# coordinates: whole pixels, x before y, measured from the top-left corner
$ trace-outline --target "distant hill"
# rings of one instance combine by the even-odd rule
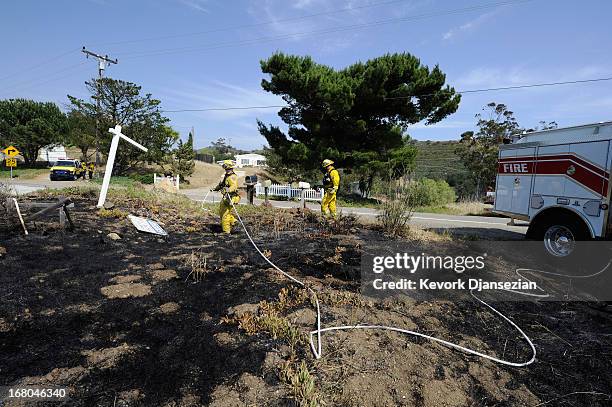
[[[418,155],[416,161],[415,177],[419,178],[424,177],[428,178],[447,179],[449,175],[464,174],[466,170],[455,151],[459,145],[459,141],[413,141],[418,150]]]
[[[454,187],[459,196],[463,197],[473,192],[474,187],[466,169],[455,152],[459,145],[459,141],[417,141],[413,141],[419,152],[416,161],[416,168],[413,174],[416,179],[422,178],[441,179],[446,180],[450,185]]]

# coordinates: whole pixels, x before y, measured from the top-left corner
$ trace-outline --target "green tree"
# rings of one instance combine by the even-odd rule
[[[102,152],[107,152],[109,148],[111,139],[108,129],[118,124],[122,125],[124,134],[140,143],[149,149],[148,154],[134,148],[120,148],[117,153],[114,170],[118,174],[124,174],[130,169],[145,162],[163,163],[165,158],[170,152],[178,137],[177,133],[168,128],[169,119],[163,116],[160,109],[160,101],[153,98],[151,94],[141,94],[141,87],[131,82],[106,78],[86,82],[86,86],[91,96],[89,101],[84,100],[68,95],[73,109],[94,120],[98,115],[100,134],[99,142]],[[97,115],[96,102],[99,98],[101,112]]]
[[[20,150],[27,166],[35,162],[42,147],[56,145],[60,143],[68,129],[66,117],[61,111],[57,105],[51,102],[41,102],[25,99],[0,100],[0,141],[2,145],[12,144]]]
[[[276,95],[280,95],[288,105],[280,110],[279,115],[288,126],[286,135],[279,127],[266,125],[258,120],[259,130],[285,165],[297,168],[305,172],[317,168],[323,158],[334,159],[340,166],[356,168],[363,167],[361,171],[367,178],[372,171],[371,158],[381,162],[388,161],[392,150],[403,147],[403,135],[409,125],[423,121],[427,124],[436,123],[457,110],[461,98],[452,87],[445,85],[446,77],[437,65],[431,69],[421,64],[419,59],[407,53],[390,54],[364,62],[360,62],[338,71],[327,66],[315,63],[310,57],[293,56],[277,53],[261,63],[262,71],[271,77],[262,81],[263,89]]]
[[[187,142],[183,143],[183,141],[179,139],[177,147],[174,151],[174,156],[172,168],[172,173],[180,175],[180,179],[185,182],[188,182],[187,178],[193,174],[195,166],[195,153],[193,149],[193,136],[190,131]]]
[[[228,145],[225,138],[218,138],[217,141],[211,142],[211,148],[212,148],[217,151],[218,154],[228,154],[230,150],[232,147]]]
[[[480,113],[476,114],[478,132],[471,131],[465,132],[461,135],[460,145],[457,150],[458,154],[474,180],[476,187],[475,193],[476,197],[480,197],[485,189],[495,185],[499,145],[510,139],[512,135],[520,132],[521,130],[513,112],[508,109],[506,105],[492,102],[483,107],[484,115]]]
[[[89,149],[95,146],[95,135],[96,131],[95,124],[95,119],[82,113],[80,110],[70,110],[67,115],[69,129],[65,139],[65,144],[71,146],[79,148],[81,152],[81,157],[83,160],[90,161],[90,157],[88,155]]]

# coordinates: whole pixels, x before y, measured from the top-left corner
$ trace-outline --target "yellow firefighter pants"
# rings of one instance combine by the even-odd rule
[[[230,202],[226,198],[221,201],[219,208],[219,215],[221,219],[221,226],[224,233],[230,233],[232,227],[237,221],[232,211],[232,206]],[[240,200],[240,196],[233,196],[231,199],[236,206]]]
[[[333,191],[326,191],[322,199],[321,206],[321,211],[324,216],[328,216],[330,215],[335,218],[336,216],[336,192],[332,190]]]

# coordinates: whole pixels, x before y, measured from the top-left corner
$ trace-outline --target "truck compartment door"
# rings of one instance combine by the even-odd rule
[[[495,209],[501,211],[524,215],[528,215],[532,185],[535,148],[518,148],[509,150],[501,150],[498,169]]]

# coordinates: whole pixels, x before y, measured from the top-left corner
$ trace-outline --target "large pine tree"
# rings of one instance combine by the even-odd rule
[[[343,166],[355,168],[373,168],[373,161],[386,162],[393,157],[392,152],[398,148],[407,149],[404,141],[409,125],[424,121],[427,125],[436,123],[457,110],[461,98],[453,88],[445,84],[446,76],[437,65],[431,68],[421,64],[419,59],[408,53],[390,54],[364,62],[359,62],[341,70],[316,63],[309,57],[294,56],[277,53],[261,63],[262,71],[270,75],[269,79],[262,80],[262,89],[282,97],[288,105],[280,110],[279,116],[289,126],[286,134],[278,127],[259,122],[259,130],[284,164],[293,168],[301,168],[306,171],[317,167],[322,159],[331,158]]]

